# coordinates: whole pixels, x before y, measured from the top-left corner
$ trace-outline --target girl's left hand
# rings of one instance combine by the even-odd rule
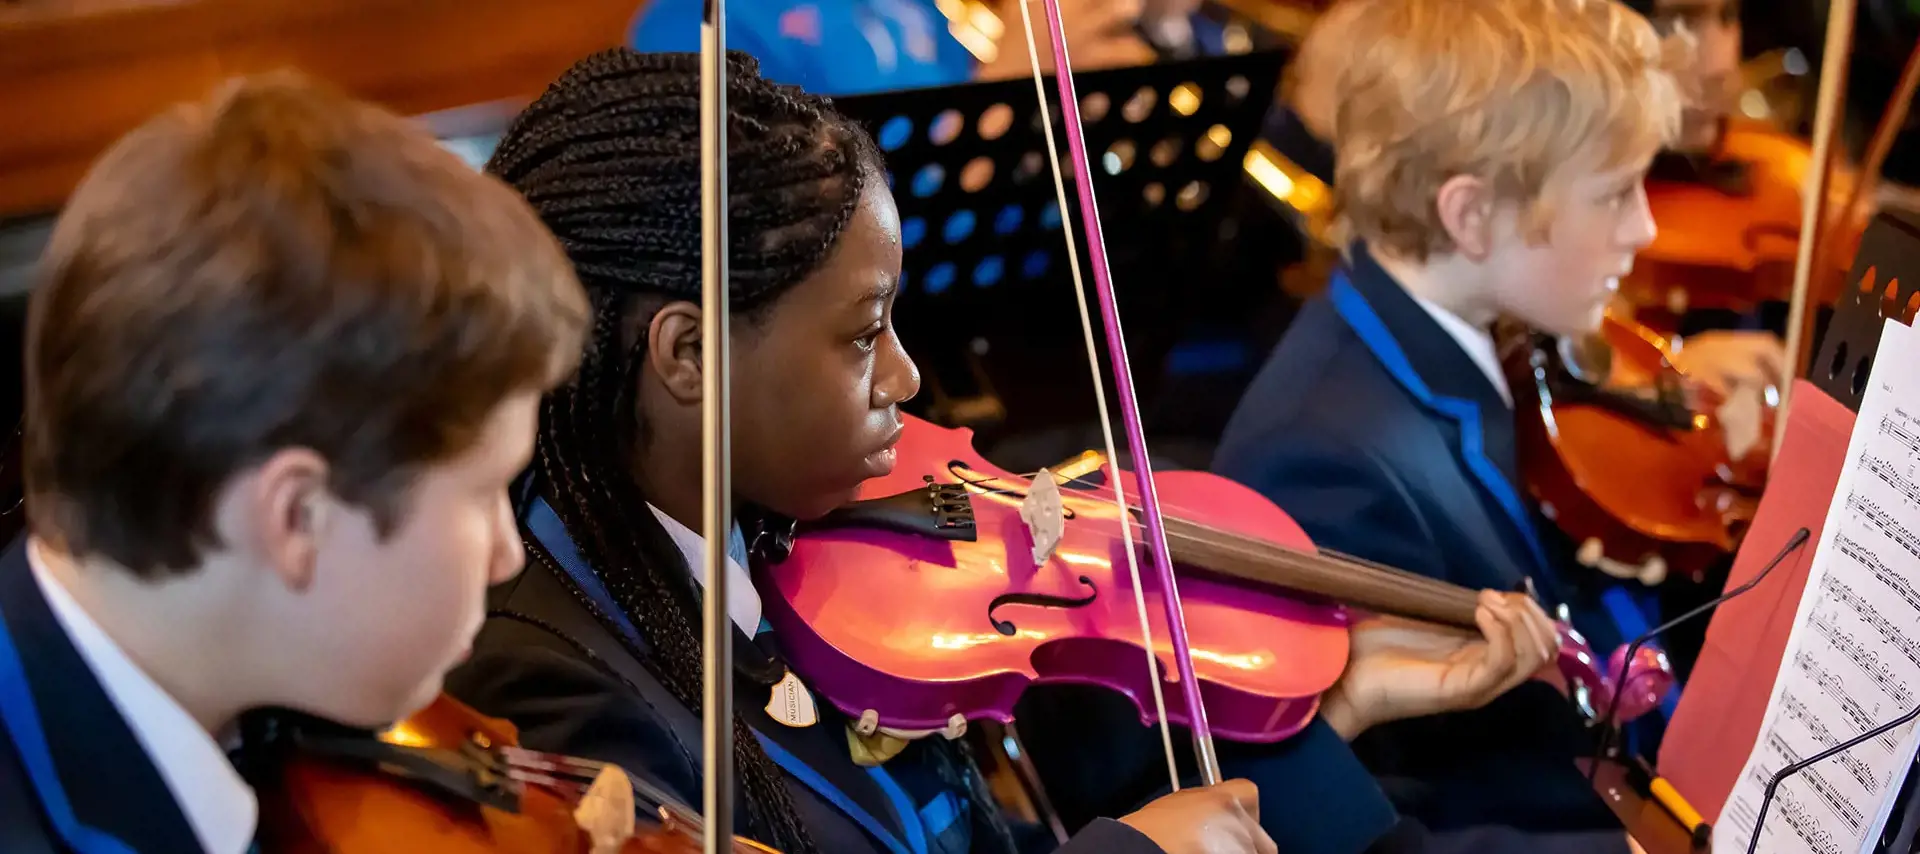
[[[1322,697],[1322,716],[1347,740],[1375,725],[1395,720],[1480,707],[1544,669],[1554,659],[1559,640],[1555,626],[1538,604],[1523,594],[1482,591],[1476,615],[1480,636],[1454,629],[1388,616],[1365,617],[1352,626],[1349,665],[1339,682]]]

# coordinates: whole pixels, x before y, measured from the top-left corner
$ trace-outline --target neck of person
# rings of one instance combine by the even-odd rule
[[[636,451],[630,473],[648,502],[663,513],[696,532],[704,531],[704,480],[701,425],[696,408],[693,418],[649,419],[646,439]]]
[[[1369,249],[1377,263],[1414,297],[1437,307],[1480,329],[1489,329],[1500,314],[1491,295],[1486,292],[1487,274],[1478,265],[1456,253],[1431,256],[1423,262],[1377,250]]]
[[[246,695],[257,669],[247,658],[258,645],[239,640],[250,636],[229,615],[246,613],[240,595],[226,581],[234,575],[234,568],[217,565],[218,558],[159,579],[146,579],[102,556],[77,557],[49,539],[33,538],[30,542],[43,569],[75,601],[125,655],[217,740],[228,732],[241,712],[266,702]]]

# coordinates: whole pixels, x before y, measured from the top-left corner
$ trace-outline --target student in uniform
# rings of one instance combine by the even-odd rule
[[[452,692],[485,712],[514,721],[527,745],[639,767],[690,799],[699,791],[700,614],[695,576],[704,544],[691,527],[701,515],[698,57],[616,51],[589,57],[564,76],[517,120],[488,167],[526,194],[569,251],[593,302],[596,330],[576,380],[548,397],[524,518],[533,569],[500,590],[473,659],[449,679]],[[729,74],[733,339],[733,482],[747,523],[733,540],[729,610],[735,625],[741,832],[787,852],[1004,852],[1015,843],[962,744],[931,734],[894,755],[850,734],[849,722],[785,667],[745,567],[758,511],[813,519],[848,501],[861,483],[890,469],[903,405],[918,390],[918,377],[890,324],[901,261],[897,215],[872,141],[818,98],[761,79],[752,60],[735,55]],[[1118,821],[1093,820],[1062,851],[1284,850],[1296,854],[1419,851],[1540,851],[1499,832],[1439,849],[1418,826],[1402,824],[1340,738],[1381,719],[1482,703],[1543,666],[1553,641],[1542,611],[1520,596],[1485,594],[1482,641],[1435,633],[1421,646],[1377,643],[1326,702],[1328,719],[1265,754],[1259,793],[1243,783],[1164,796]],[[767,711],[775,686],[809,710],[793,720]],[[1089,751],[1108,746],[1093,733]]]
[[[1688,48],[1675,72],[1690,95],[1682,110],[1680,131],[1653,160],[1654,172],[1696,169],[1700,153],[1717,140],[1740,88],[1740,44],[1739,3],[1722,0],[1629,0],[1628,7],[1647,15],[1661,34],[1685,29]],[[1342,1],[1321,12],[1287,69],[1280,107],[1268,119],[1268,136],[1282,153],[1327,185],[1334,182],[1334,115],[1345,96],[1340,74],[1357,55],[1350,47],[1369,38],[1374,22],[1361,14],[1367,4]],[[1787,372],[1785,349],[1778,335],[1761,329],[1703,327],[1687,334],[1674,356],[1675,367],[1692,381],[1719,393],[1784,384]]]
[[[1331,19],[1348,50],[1329,100],[1302,100],[1334,106],[1335,195],[1351,244],[1327,293],[1308,301],[1240,402],[1219,447],[1213,467],[1286,507],[1319,545],[1466,586],[1511,589],[1527,580],[1570,607],[1574,622],[1602,652],[1625,640],[1598,600],[1591,578],[1529,500],[1517,471],[1512,404],[1489,327],[1502,314],[1549,333],[1576,336],[1597,329],[1616,283],[1655,234],[1641,183],[1650,160],[1678,131],[1681,107],[1673,50],[1642,17],[1609,0],[1347,0]],[[1437,827],[1492,823],[1539,830],[1618,827],[1573,763],[1584,745],[1582,727],[1564,696],[1533,682],[1477,710],[1394,723],[1365,734],[1355,746],[1406,810]]]
[[[223,750],[238,715],[257,706],[291,708],[354,726],[382,727],[429,703],[481,624],[486,590],[524,565],[506,489],[533,449],[540,394],[570,371],[586,331],[587,303],[559,247],[517,194],[469,168],[408,121],[296,79],[274,76],[232,84],[206,101],[169,110],[120,140],[93,168],[60,215],[32,294],[25,360],[25,474],[29,530],[0,557],[0,851],[241,854],[254,843],[259,805]]]

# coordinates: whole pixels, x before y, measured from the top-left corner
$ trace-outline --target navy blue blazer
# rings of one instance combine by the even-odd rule
[[[648,774],[689,804],[700,803],[702,722],[630,653],[616,633],[633,633],[619,611],[572,544],[555,514],[543,503],[535,503],[528,520],[540,544],[560,565],[557,572],[535,559],[519,577],[494,591],[494,613],[477,639],[472,659],[448,678],[448,691],[486,714],[513,721],[528,747],[616,763]],[[944,782],[923,751],[913,748],[875,769],[853,763],[845,736],[847,719],[826,702],[819,702],[820,722],[800,730],[774,722],[764,712],[767,685],[741,674],[767,665],[779,653],[767,632],[753,640],[736,633],[736,708],[784,775],[791,796],[819,850],[836,854],[965,854],[971,849],[972,804],[968,792]],[[1158,854],[1162,849],[1130,827],[1113,820],[1091,824],[1060,851],[1070,854]],[[637,633],[627,641],[639,647]]]
[[[1520,486],[1512,410],[1470,356],[1358,245],[1351,264],[1335,277],[1327,293],[1307,302],[1237,406],[1215,455],[1214,470],[1258,490],[1291,514],[1320,546],[1469,587],[1513,590],[1530,578],[1550,605],[1561,602],[1603,656],[1646,619],[1636,603],[1627,602],[1626,628],[1619,625],[1622,592],[1597,581],[1599,573],[1575,572],[1568,544],[1546,523]],[[1565,700],[1545,684],[1527,683],[1480,710],[1400,722],[1369,731],[1354,746],[1404,809],[1437,828],[1492,823],[1543,830],[1618,826],[1572,764],[1589,743],[1579,719]]]
[[[31,574],[21,536],[0,557],[0,725],[0,852],[76,852],[80,854],[194,854],[201,850],[194,831],[157,770],[52,611]]]

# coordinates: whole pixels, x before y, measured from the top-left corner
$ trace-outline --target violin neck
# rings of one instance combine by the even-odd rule
[[[1171,555],[1177,562],[1229,578],[1321,597],[1370,611],[1477,631],[1477,591],[1359,559],[1330,553],[1297,550],[1170,516],[1164,522]]]

